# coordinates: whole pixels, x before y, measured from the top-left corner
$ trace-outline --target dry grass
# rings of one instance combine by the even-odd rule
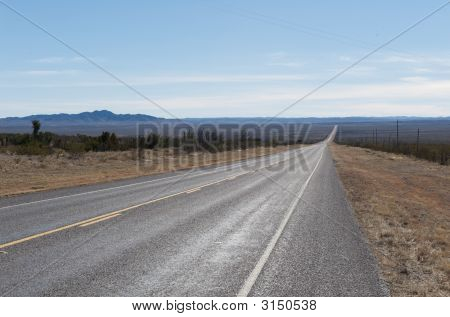
[[[228,162],[285,151],[288,146],[279,146],[275,148],[263,147],[253,149],[222,152],[216,154],[200,152],[190,154],[177,152],[171,149],[159,150],[149,150],[145,152],[144,159],[140,161],[137,169],[136,151],[88,153],[75,156],[63,152],[46,156],[29,156],[0,153],[0,196],[6,196],[36,191],[80,185],[90,184],[140,176],[201,166],[205,166]]]
[[[450,256],[448,246],[450,239],[450,167],[415,159],[400,155],[341,145],[333,145],[332,150],[338,171],[357,216],[379,261],[382,274],[389,285],[392,296],[450,296]]]

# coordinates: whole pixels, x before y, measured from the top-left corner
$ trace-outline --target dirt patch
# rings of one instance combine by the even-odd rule
[[[361,226],[365,232],[375,255],[378,259],[383,276],[390,287],[392,296],[450,296],[450,255],[449,251],[450,233],[450,167],[437,164],[400,155],[334,144],[331,147],[338,171]]]
[[[138,165],[136,159],[137,155],[135,151],[86,153],[78,155],[72,155],[62,152],[46,156],[31,156],[0,153],[0,196],[5,196],[24,193],[72,186],[90,184],[135,177],[201,166],[205,166],[229,162],[286,151],[288,146],[279,146],[277,147],[262,147],[244,150],[238,150],[215,153],[198,152],[192,153],[179,152],[173,149],[153,150],[146,150]]]

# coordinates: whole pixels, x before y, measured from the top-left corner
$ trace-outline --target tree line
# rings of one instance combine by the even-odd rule
[[[120,137],[113,133],[106,131],[102,132],[99,136],[90,136],[81,134],[73,135],[60,135],[53,133],[40,131],[41,127],[41,123],[36,119],[31,122],[32,129],[31,133],[6,133],[0,134],[0,146],[6,149],[17,154],[30,155],[46,155],[54,153],[57,150],[63,150],[69,153],[75,154],[79,154],[87,152],[122,151],[137,149],[141,150],[163,148],[176,148],[189,153],[196,151],[218,152],[230,150],[251,148],[261,146],[276,146],[289,143],[298,143],[302,141],[291,142],[285,142],[278,138],[274,138],[266,140],[250,136],[244,131],[227,138],[222,134],[212,131],[200,129],[196,131],[192,130],[185,131],[182,135],[177,137],[160,135],[155,133],[151,133],[145,136],[129,137],[131,136]]]

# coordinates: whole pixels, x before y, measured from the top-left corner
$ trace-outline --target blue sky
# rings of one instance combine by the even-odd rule
[[[202,0],[180,1],[40,1],[4,0],[4,1],[150,98],[178,117],[272,116],[312,89],[444,3],[446,1],[296,1],[290,0],[268,1],[208,1]],[[431,18],[296,106],[283,113],[283,117],[328,116],[384,116],[389,115],[450,116],[450,5]],[[107,109],[117,113],[143,113],[164,117],[168,115],[94,67],[59,43],[0,5],[0,117],[47,113],[75,113],[100,109]]]

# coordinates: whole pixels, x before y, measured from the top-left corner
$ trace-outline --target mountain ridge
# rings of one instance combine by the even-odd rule
[[[161,119],[154,116],[147,115],[141,114],[116,114],[110,111],[106,110],[96,110],[91,112],[83,112],[76,114],[61,113],[57,114],[41,114],[31,115],[23,117],[12,117],[0,118],[0,120],[9,121],[37,120],[44,121],[62,121],[71,120],[87,122],[94,122],[117,121],[151,121]]]
[[[0,118],[0,121],[19,121],[30,120],[55,121],[77,120],[86,122],[126,121],[143,121],[166,120],[179,120],[177,119],[169,119],[143,114],[117,114],[107,110],[96,110],[89,112],[84,112],[73,114],[66,113],[48,114],[38,114],[19,117],[17,116]],[[431,117],[409,116],[348,116],[338,117],[334,116],[326,117],[319,117],[309,116],[307,117],[277,117],[276,120],[284,121],[327,122],[352,121],[350,122],[373,121],[400,120],[445,120],[450,119],[450,116]],[[181,119],[188,122],[211,121],[238,121],[267,120],[272,117],[264,117],[260,116],[250,117],[189,117]]]
[[[116,114],[107,110],[98,110],[90,112],[83,112],[76,114],[69,114],[65,113],[53,114],[33,115],[22,117],[14,117],[0,118],[0,133],[29,133],[31,130],[31,120],[39,120],[41,123],[41,130],[66,135],[83,134],[94,135],[98,135],[104,131],[114,132],[119,135],[135,135],[139,124],[142,128],[151,128],[150,125],[155,124],[159,127],[162,122],[173,128],[177,123],[182,123],[194,126],[205,124],[214,125],[244,125],[279,124],[283,125],[288,124],[344,125],[349,124],[377,124],[383,122],[393,124],[398,120],[404,123],[409,122],[421,122],[437,124],[450,124],[450,117],[409,117],[405,116],[375,117],[315,117],[281,118],[259,117],[227,117],[205,118],[185,118],[181,120],[175,119],[169,119],[143,114]]]

